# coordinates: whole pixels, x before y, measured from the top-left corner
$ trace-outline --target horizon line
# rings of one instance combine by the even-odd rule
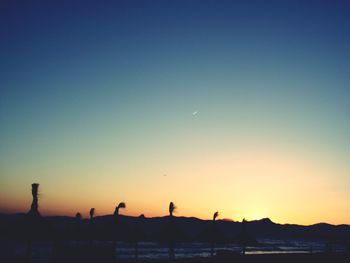
[[[256,219],[249,219],[251,220],[245,219],[245,218],[240,221],[239,220],[237,221],[231,218],[227,218],[217,219],[217,221],[222,221],[234,223],[242,223],[243,220],[246,220],[248,222],[253,222],[265,220],[269,220],[271,223],[281,225],[287,225],[308,226],[312,226],[317,225],[324,224],[332,226],[350,226],[350,224],[348,223],[334,224],[323,221],[322,221],[315,223],[309,224],[287,223],[282,223],[276,222],[269,217],[262,217],[264,218]],[[131,215],[121,214],[118,216],[125,217],[131,217],[136,218],[141,216],[142,215],[146,218],[150,219],[159,218],[169,217],[169,215],[157,216],[151,216],[147,217],[142,212],[139,216]],[[29,212],[6,212],[0,211],[0,215],[25,215]],[[206,219],[194,216],[178,216],[174,215],[175,218],[192,218],[203,221],[210,221],[213,219]],[[61,214],[54,214],[50,215],[42,215],[42,217],[63,217],[74,218],[74,216],[67,215]],[[103,217],[113,216],[113,214],[103,214],[94,216],[94,218]],[[87,217],[82,217],[82,220],[89,220],[89,218]]]

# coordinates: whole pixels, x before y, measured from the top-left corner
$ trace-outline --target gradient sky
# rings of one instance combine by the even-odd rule
[[[111,214],[118,202],[125,201],[128,207],[123,213],[131,215],[161,216],[166,214],[169,201],[174,201],[178,208],[176,215],[209,218],[218,209],[221,217],[236,220],[270,217],[275,222],[309,224],[320,222],[350,223],[350,5],[345,1],[97,1],[33,1],[0,1],[0,212],[27,212],[31,203],[30,186],[32,182],[40,183],[40,211],[45,215],[59,214],[74,215],[78,210],[86,217],[90,207],[95,207],[98,215]]]

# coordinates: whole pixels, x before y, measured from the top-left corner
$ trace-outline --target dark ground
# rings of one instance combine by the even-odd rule
[[[318,254],[272,254],[250,255],[226,255],[216,256],[212,258],[203,258],[181,259],[177,259],[171,262],[177,263],[211,263],[215,262],[224,263],[259,263],[263,262],[276,263],[304,263],[314,262],[321,263],[325,262],[338,263],[350,263],[350,254],[330,254],[320,253]],[[100,258],[91,258],[79,259],[75,258],[67,259],[68,258],[60,260],[54,259],[48,263],[54,262],[67,263],[75,262],[73,263],[85,263],[89,262],[104,263],[108,263],[112,262],[116,263],[121,262],[125,263],[126,261],[115,261],[105,258],[106,259]],[[2,258],[1,262],[6,263],[20,263],[29,262],[24,258]],[[168,263],[172,261],[166,260],[133,260],[126,262],[142,263],[148,263],[152,262],[161,263]]]

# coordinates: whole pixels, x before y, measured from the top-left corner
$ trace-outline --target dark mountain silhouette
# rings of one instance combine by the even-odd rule
[[[280,224],[272,222],[269,218],[259,220],[249,221],[246,222],[246,230],[249,235],[258,238],[282,238],[321,239],[335,241],[346,241],[350,240],[350,225],[334,225],[322,223],[307,226],[292,224]],[[122,240],[129,241],[128,233],[132,233],[136,228],[143,233],[138,239],[147,240],[161,241],[159,235],[160,230],[166,228],[169,223],[169,216],[148,218],[143,216],[142,221],[142,225],[139,217],[119,215],[118,219],[123,226],[123,234],[119,235],[118,240]],[[186,235],[178,235],[177,241],[191,241],[205,239],[201,237],[201,233],[205,233],[211,226],[213,220],[203,220],[193,217],[177,217],[173,216],[172,219],[176,225],[176,228]],[[26,214],[0,214],[0,235],[12,237],[23,237],[19,227],[26,217]],[[113,234],[111,236],[114,219],[113,215],[94,216],[94,227],[95,239],[107,240],[112,240]],[[222,233],[226,242],[236,242],[239,235],[242,229],[242,222],[223,220],[216,220],[215,225],[218,232]],[[52,236],[58,233],[62,235],[76,225],[76,217],[58,216],[43,217],[50,224]],[[81,227],[84,232],[89,233],[90,219],[81,219]]]

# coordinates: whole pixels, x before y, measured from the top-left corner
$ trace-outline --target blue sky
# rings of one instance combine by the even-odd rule
[[[275,153],[287,152],[328,171],[324,177],[335,185],[330,191],[342,194],[339,200],[349,203],[349,130],[350,90],[349,86],[350,6],[346,1],[105,1],[98,3],[87,1],[70,1],[59,3],[9,1],[0,5],[0,122],[0,181],[3,200],[14,200],[15,193],[23,190],[27,184],[35,180],[46,183],[49,191],[56,181],[66,190],[69,181],[78,185],[88,177],[87,186],[112,179],[122,183],[126,192],[133,193],[133,186],[126,181],[145,182],[152,173],[171,173],[183,165],[182,158],[197,160],[198,156],[207,156],[236,153],[237,149],[245,149],[253,154],[274,149]],[[19,209],[25,196],[16,203],[0,205],[3,210]],[[136,165],[146,175],[127,176]],[[312,221],[290,216],[280,220]],[[327,220],[337,222],[341,220],[325,216]],[[170,189],[163,185],[164,190],[163,194]],[[181,176],[176,182],[183,183]],[[340,206],[339,211],[348,207]]]

